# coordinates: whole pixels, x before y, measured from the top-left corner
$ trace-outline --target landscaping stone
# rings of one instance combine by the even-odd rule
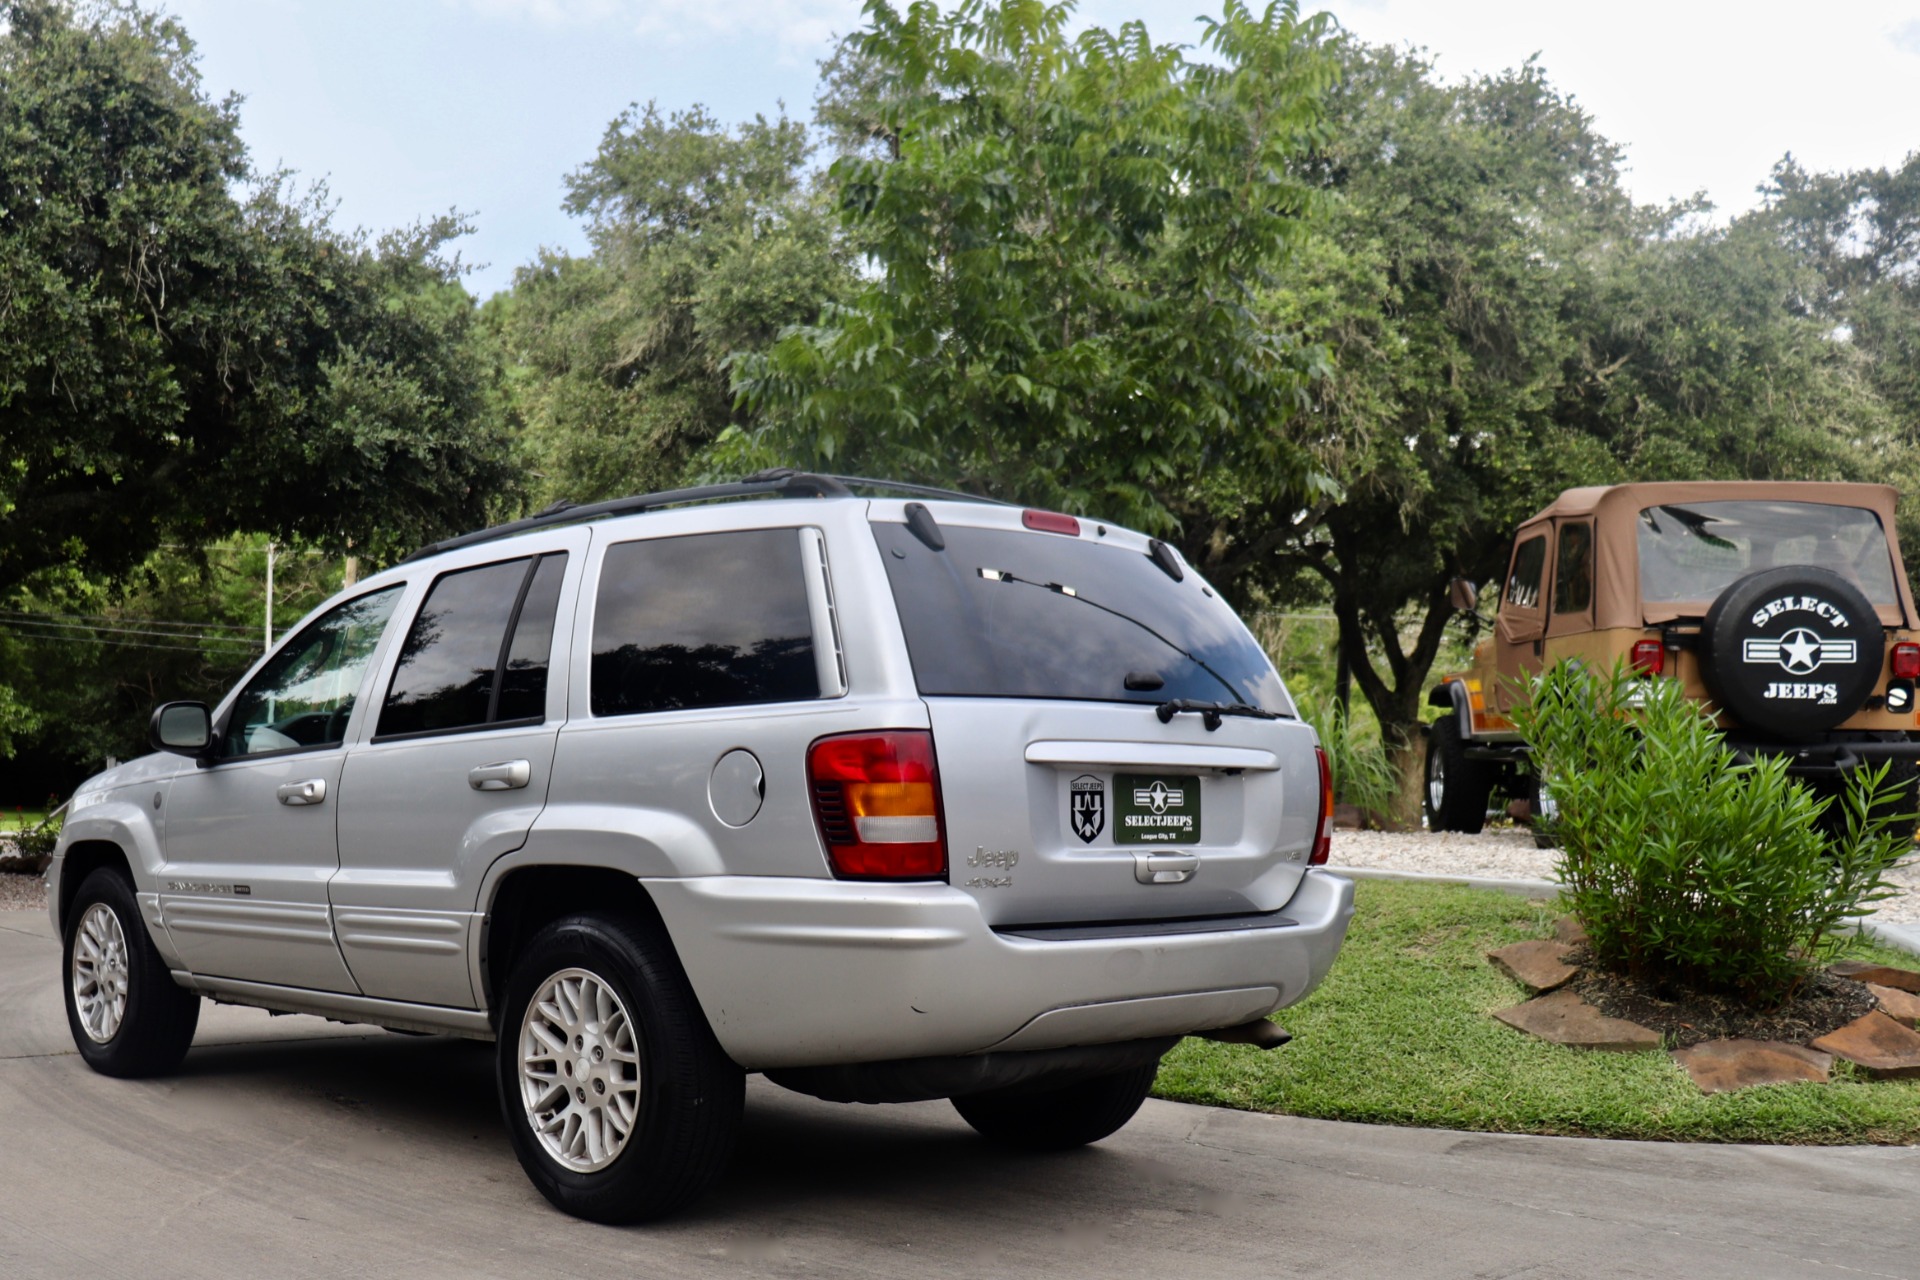
[[[1854,980],[1896,989],[1910,993],[1920,994],[1920,972],[1859,961],[1842,961],[1829,966],[1829,972]]]
[[[1531,940],[1509,945],[1488,953],[1488,959],[1516,981],[1536,992],[1550,991],[1565,984],[1578,974],[1578,968],[1565,961],[1565,945],[1555,941]]]
[[[1920,1033],[1901,1024],[1883,1012],[1876,1010],[1837,1030],[1812,1041],[1812,1047],[1853,1062],[1871,1075],[1880,1078],[1920,1078]]]
[[[1575,917],[1565,916],[1556,921],[1554,928],[1556,941],[1564,945],[1570,946],[1587,943],[1588,938],[1584,928]]]
[[[1879,1003],[1880,1010],[1896,1021],[1908,1027],[1916,1027],[1920,1022],[1920,996],[1907,992],[1869,982],[1867,986]]]
[[[1575,993],[1563,990],[1537,997],[1522,1004],[1493,1012],[1493,1016],[1510,1026],[1549,1041],[1569,1046],[1612,1051],[1639,1051],[1660,1048],[1661,1038],[1658,1033],[1636,1023],[1605,1016]]]
[[[1710,1040],[1670,1054],[1704,1093],[1711,1094],[1761,1085],[1828,1081],[1832,1054],[1784,1042],[1743,1039]]]

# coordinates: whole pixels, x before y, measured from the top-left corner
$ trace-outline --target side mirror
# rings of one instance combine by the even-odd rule
[[[156,750],[197,757],[206,753],[212,742],[211,713],[205,703],[190,701],[179,701],[161,705],[154,711],[149,728],[149,743]]]
[[[1462,576],[1455,576],[1449,584],[1449,601],[1454,611],[1465,612],[1474,610],[1477,604],[1477,589],[1472,581]]]

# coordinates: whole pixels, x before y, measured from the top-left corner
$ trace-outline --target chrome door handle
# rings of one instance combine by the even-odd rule
[[[529,784],[531,777],[531,767],[529,761],[523,759],[478,766],[468,772],[469,784],[474,790],[493,791],[524,788]]]
[[[327,791],[327,785],[325,779],[311,779],[302,781],[282,784],[276,789],[276,795],[280,803],[290,806],[300,806],[317,805],[324,801]]]
[[[1183,854],[1143,854],[1135,854],[1135,879],[1143,884],[1182,883],[1191,879],[1197,870],[1200,860],[1197,855]]]

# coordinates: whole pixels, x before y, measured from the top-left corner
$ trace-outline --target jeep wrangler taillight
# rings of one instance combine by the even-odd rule
[[[1897,679],[1920,679],[1920,644],[1909,642],[1901,642],[1892,646],[1890,667],[1892,676]]]
[[[1315,839],[1309,859],[1309,866],[1325,865],[1329,861],[1334,823],[1334,790],[1329,761],[1324,750],[1316,745],[1315,749],[1318,766],[1319,798],[1319,817]]]
[[[1645,639],[1634,643],[1631,653],[1631,665],[1638,672],[1645,675],[1657,677],[1664,673],[1664,647],[1661,641],[1656,639]]]
[[[947,863],[932,735],[925,730],[892,730],[827,737],[814,742],[808,752],[808,771],[816,818],[834,873],[845,879],[936,879],[946,876]]]

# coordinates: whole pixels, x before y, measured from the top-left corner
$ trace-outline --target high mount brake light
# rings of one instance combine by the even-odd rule
[[[1071,536],[1079,536],[1080,526],[1077,518],[1064,514],[1028,509],[1022,512],[1022,522],[1025,527],[1032,530],[1065,534]]]
[[[1664,673],[1664,647],[1661,641],[1656,639],[1645,639],[1634,643],[1631,653],[1631,664],[1635,670],[1643,674],[1657,677]]]
[[[1891,647],[1891,674],[1895,679],[1913,679],[1920,678],[1920,644],[1909,642],[1900,642]]]
[[[932,734],[923,730],[890,730],[819,738],[808,750],[808,772],[816,818],[835,875],[852,879],[940,879],[947,873],[947,860]]]
[[[1309,859],[1309,866],[1325,865],[1329,861],[1334,821],[1334,792],[1330,765],[1324,749],[1315,746],[1320,796],[1319,817],[1315,840]]]

